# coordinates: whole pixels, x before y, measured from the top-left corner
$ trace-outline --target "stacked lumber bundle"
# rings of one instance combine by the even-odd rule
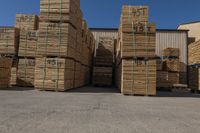
[[[71,23],[74,27],[81,28],[82,22],[82,13],[80,7],[80,0],[60,0],[62,1],[56,0],[40,0],[40,20],[43,21],[60,22],[64,22]]]
[[[74,74],[75,68],[74,70],[75,62],[75,61],[71,59],[59,58],[48,58],[44,57],[42,58],[36,58],[35,78],[35,88],[41,90],[61,91],[63,91],[71,89],[74,87]]]
[[[168,88],[168,89],[172,87],[176,84],[184,83],[180,76],[181,70],[181,65],[179,57],[180,51],[178,48],[168,48],[164,49],[162,53],[163,53],[163,57],[164,59],[159,63],[162,63],[162,69],[157,69],[157,87],[161,89],[165,89]]]
[[[36,57],[36,49],[38,48],[37,44],[38,38],[38,31],[34,30],[21,30],[20,33],[20,40],[19,51],[18,56],[23,57],[28,57],[26,58],[31,57],[29,58],[33,57]]]
[[[166,71],[157,71],[157,87],[160,88],[169,88],[173,87],[174,84],[178,84],[180,83],[179,78],[180,80],[180,76],[179,73],[174,73]]]
[[[90,70],[92,58],[92,52],[90,51],[94,46],[94,41],[92,41],[94,38],[91,33],[87,27],[87,23],[82,23],[82,13],[80,9],[80,0],[66,0],[58,1],[40,0],[40,19],[38,37],[37,45],[36,50],[36,59],[35,82],[35,86],[37,89],[59,91],[63,91],[68,90],[73,88],[77,88],[86,85],[89,81],[90,77],[87,76]],[[40,75],[44,72],[45,70],[45,75]],[[49,70],[52,69],[52,72]]]
[[[198,65],[192,65],[194,66],[189,66],[189,88],[194,92],[198,92],[199,94],[200,90],[200,66]]]
[[[179,48],[167,48],[163,50],[163,57],[175,57],[175,58],[180,56],[180,52]]]
[[[112,67],[99,67],[95,66],[93,69],[93,85],[100,86],[106,86],[111,87],[112,85],[112,81],[113,83],[112,78],[113,78],[112,75],[113,71]]]
[[[117,65],[116,67],[118,74],[115,75],[119,76],[116,78],[118,82],[117,84],[123,94],[138,95],[156,95],[156,59],[155,50],[156,42],[155,44],[156,37],[155,35],[156,31],[156,27],[154,23],[149,23],[148,18],[148,6],[123,6],[122,10],[120,27],[119,30],[119,37],[116,56],[117,60]]]
[[[38,29],[38,20],[39,22],[38,16],[29,14],[16,14],[16,22],[15,27],[16,27],[22,30],[34,30]]]
[[[18,52],[19,42],[19,30],[17,28],[11,27],[0,27],[0,53],[1,55],[16,56]]]
[[[18,65],[17,76],[17,84],[18,86],[27,87],[33,87],[34,85],[34,77],[35,73],[34,75],[35,67],[35,59],[29,59],[25,58],[23,59],[19,59]]]
[[[193,43],[188,46],[188,61],[189,65],[191,65],[200,64],[200,55],[199,57],[200,53],[200,40],[198,41],[197,41]]]
[[[0,88],[3,89],[7,88],[9,87],[10,79],[11,70],[12,60],[9,58],[2,58],[1,56],[0,61]]]
[[[97,50],[96,51],[96,55],[93,70],[93,85],[98,86],[104,86],[111,87],[113,82],[113,71],[114,57],[114,53],[115,39],[107,37],[102,37],[100,38],[99,39],[99,45]]]
[[[11,73],[10,82],[10,86],[16,86],[17,84],[17,76],[18,64],[18,60],[13,60],[12,62]]]

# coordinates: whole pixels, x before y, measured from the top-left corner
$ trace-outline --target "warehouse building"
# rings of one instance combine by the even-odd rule
[[[188,35],[189,39],[189,43],[190,43],[200,40],[200,29],[199,31],[200,27],[200,21],[196,21],[194,22],[184,23],[179,25],[178,28],[180,30],[189,30]]]
[[[188,30],[179,30],[173,29],[175,30],[169,29],[157,29],[156,34],[156,55],[159,57],[163,56],[162,55],[162,51],[167,48],[178,48],[180,49],[180,53],[181,71],[182,75],[180,76],[185,80],[181,82],[186,84],[187,80],[187,71],[188,57],[187,53],[188,39]],[[118,29],[116,28],[90,28],[96,40],[96,48],[98,45],[100,36],[101,37],[111,37],[117,39],[118,37]]]

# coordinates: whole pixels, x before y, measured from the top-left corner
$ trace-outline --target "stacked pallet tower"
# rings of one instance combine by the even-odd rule
[[[113,83],[113,77],[114,59],[114,51],[115,39],[108,37],[102,37],[98,39],[100,40],[99,41],[98,48],[96,51],[96,56],[94,61],[93,74],[93,85],[98,86],[102,86],[111,87]]]
[[[179,55],[180,57],[180,52],[179,48],[167,48],[163,50],[162,55],[163,55],[162,60],[158,60],[156,65],[160,67],[157,67],[157,85],[158,89],[170,89],[175,86],[173,85],[180,84],[180,68],[181,70]]]
[[[121,17],[121,22],[119,30],[119,39],[117,48],[117,52],[116,59],[117,57],[116,72],[116,76],[117,84],[123,94],[134,95],[148,95],[146,96],[156,95],[156,70],[155,47],[155,38],[156,28],[155,24],[148,22],[148,7],[144,6],[123,6]]]
[[[86,34],[88,42],[83,43],[83,36],[84,32],[82,28],[82,13],[80,9],[80,0],[70,0],[54,1],[40,0],[40,18],[37,49],[35,54],[40,58],[36,58],[35,77],[35,88],[42,90],[63,91],[83,86],[89,82],[89,77],[87,77],[87,73],[89,73],[90,68],[90,64],[83,61],[86,56],[84,55],[86,47],[86,43],[88,46],[87,58],[92,57],[91,52],[94,44],[93,37],[91,33],[88,29]],[[90,59],[86,59],[87,61]]]
[[[12,71],[11,78],[11,83],[12,87],[14,85],[25,87],[33,87],[34,85],[34,81],[35,61],[36,55],[38,36],[38,16],[29,14],[17,14],[16,17],[16,22],[15,27],[19,28],[20,30],[19,45],[18,58],[14,60],[13,61]],[[15,78],[15,76],[16,74],[17,76],[17,78]]]
[[[198,41],[197,41],[193,43],[188,46],[188,56],[189,68],[188,66],[189,72],[189,88],[193,91],[191,92],[200,93],[200,40]]]

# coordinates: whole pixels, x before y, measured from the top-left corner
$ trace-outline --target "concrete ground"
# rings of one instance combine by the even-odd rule
[[[86,87],[62,93],[56,92],[44,92],[33,90],[30,88],[13,88],[10,90],[0,90],[0,133],[200,133],[200,95],[196,95],[187,93],[173,93],[165,92],[159,93],[157,97],[123,96],[113,89],[112,89]]]

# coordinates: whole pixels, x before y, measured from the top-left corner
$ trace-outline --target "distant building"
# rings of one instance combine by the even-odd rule
[[[187,30],[189,30],[188,34],[189,40],[188,39],[189,43],[190,43],[200,40],[200,21],[195,21],[197,22],[192,22],[180,24],[178,27],[178,29]]]

